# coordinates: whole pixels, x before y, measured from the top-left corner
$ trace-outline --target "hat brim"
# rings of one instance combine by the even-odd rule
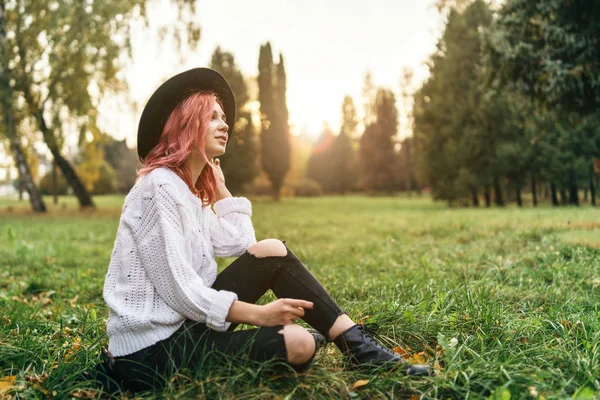
[[[223,76],[216,71],[208,68],[194,68],[174,76],[165,81],[152,95],[148,101],[142,113],[138,127],[137,146],[138,155],[142,163],[148,154],[158,143],[165,125],[172,111],[186,98],[195,93],[203,91],[213,92],[222,103],[224,112],[229,122],[228,138],[231,137],[235,120],[235,100],[232,90]]]

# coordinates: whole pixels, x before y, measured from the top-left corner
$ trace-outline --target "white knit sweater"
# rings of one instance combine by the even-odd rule
[[[250,201],[242,197],[228,197],[214,203],[215,213],[208,207],[203,207],[200,199],[193,195],[183,180],[169,168],[159,168],[140,178],[126,197],[104,286],[103,296],[109,308],[107,331],[109,339],[109,350],[113,356],[121,356],[133,353],[169,337],[188,319],[206,323],[208,327],[218,331],[225,331],[231,324],[225,321],[231,305],[238,298],[235,293],[223,290],[218,291],[211,288],[217,274],[217,265],[214,257],[241,256],[256,240],[251,220],[252,210]]]

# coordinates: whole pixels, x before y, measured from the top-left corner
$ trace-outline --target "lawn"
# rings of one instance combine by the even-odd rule
[[[365,373],[344,370],[340,354],[333,345],[320,351],[313,367],[306,374],[273,373],[273,365],[241,362],[215,366],[206,364],[193,371],[182,371],[170,380],[163,392],[147,393],[143,397],[272,398],[592,398],[600,392],[600,267],[600,212],[589,207],[561,208],[451,209],[425,198],[352,196],[311,199],[284,199],[279,205],[266,199],[253,199],[254,223],[258,240],[271,237],[283,239],[353,319],[365,322],[389,347],[396,347],[412,360],[424,361],[436,367],[437,377],[411,379],[396,371]],[[30,398],[99,397],[99,393],[86,381],[107,341],[104,324],[107,311],[102,299],[102,287],[118,223],[122,197],[97,197],[98,210],[80,212],[72,198],[60,198],[47,215],[33,215],[26,204],[0,199],[0,395]],[[222,269],[233,259],[220,259]]]

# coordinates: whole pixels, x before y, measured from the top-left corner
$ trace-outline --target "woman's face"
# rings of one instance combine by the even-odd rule
[[[226,146],[228,138],[228,131],[229,127],[225,121],[225,115],[220,105],[215,101],[212,118],[208,126],[206,134],[206,143],[205,152],[208,159],[220,156],[224,154],[226,150]]]

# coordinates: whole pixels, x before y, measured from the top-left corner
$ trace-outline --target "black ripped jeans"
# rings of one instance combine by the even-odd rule
[[[182,327],[170,337],[130,355],[118,357],[108,374],[125,388],[135,391],[144,390],[160,385],[174,371],[182,367],[199,368],[213,357],[223,358],[223,354],[234,357],[246,357],[255,361],[277,360],[288,364],[284,336],[279,333],[284,326],[264,327],[234,331],[238,324],[232,324],[227,332],[218,332],[210,329],[203,323],[186,320]],[[316,279],[286,245],[287,252],[285,256],[258,257],[247,252],[235,260],[217,276],[212,288],[236,292],[238,300],[255,304],[270,288],[278,298],[295,298],[309,301],[314,304],[314,308],[305,310],[304,320],[326,337],[337,318],[344,313]],[[298,371],[306,370],[314,357],[314,353],[310,360],[301,365],[290,365]]]

